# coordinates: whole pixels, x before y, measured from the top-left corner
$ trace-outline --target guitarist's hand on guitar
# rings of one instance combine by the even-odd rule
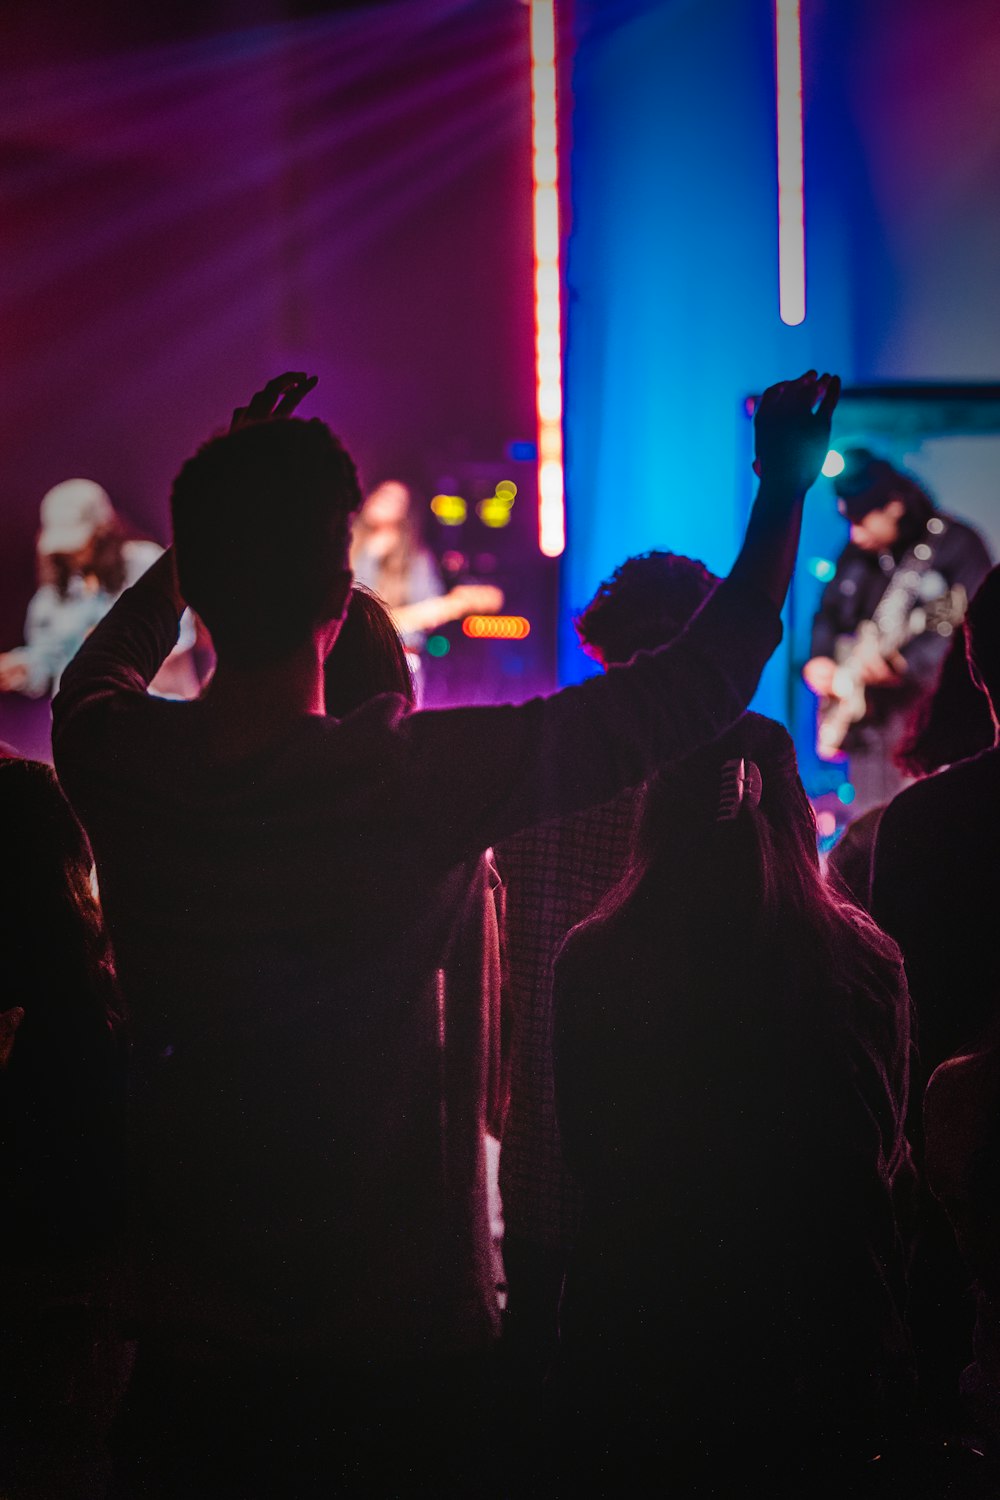
[[[808,660],[802,668],[803,681],[816,696],[825,697],[832,693],[834,678],[837,668],[836,662],[831,657],[819,656]]]
[[[905,660],[896,651],[889,660],[880,655],[865,659],[859,670],[860,681],[865,686],[895,686],[900,682],[905,671]]]

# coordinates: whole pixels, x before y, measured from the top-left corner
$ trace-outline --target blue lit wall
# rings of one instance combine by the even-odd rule
[[[839,0],[838,6],[803,5],[808,314],[804,326],[787,329],[778,318],[773,7],[768,0],[578,0],[572,81],[571,228],[568,250],[566,415],[569,542],[564,564],[560,669],[566,681],[588,672],[570,625],[571,615],[625,555],[659,545],[687,552],[724,572],[733,559],[751,496],[750,435],[739,404],[746,393],[812,366],[839,371],[847,382],[904,379],[997,379],[1000,358],[1000,115],[990,103],[1000,62],[1000,14],[991,0],[944,8],[934,0]],[[819,586],[806,570],[809,557],[834,555],[844,536],[824,481],[812,493],[795,590],[795,629],[768,668],[756,706],[786,721],[799,661]]]
[[[817,264],[810,264],[810,313],[804,326],[790,329],[779,321],[777,303],[775,125],[771,7],[742,0],[703,0],[699,3],[603,5],[581,13],[573,82],[572,229],[568,258],[567,429],[569,544],[564,573],[563,674],[567,680],[587,672],[571,631],[570,616],[623,557],[655,546],[693,554],[718,572],[729,569],[751,497],[750,431],[740,407],[744,394],[809,367],[844,369],[847,337],[839,295],[816,296]],[[758,705],[783,718],[788,663],[783,652],[770,669]]]

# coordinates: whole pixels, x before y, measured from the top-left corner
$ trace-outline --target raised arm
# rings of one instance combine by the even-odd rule
[[[178,586],[173,547],[168,547],[132,587],[125,590],[105,618],[97,625],[63,673],[59,691],[53,703],[53,745],[57,760],[64,759],[75,730],[93,709],[126,695],[144,693],[177,642],[180,618],[186,606]],[[235,409],[230,428],[289,416],[317,381],[301,372],[290,372],[274,379],[252,397],[247,406]],[[88,741],[93,754],[100,753],[92,737]]]
[[[711,742],[737,719],[750,702],[763,668],[781,637],[779,614],[795,557],[804,492],[816,478],[825,455],[840,381],[811,373],[770,390],[763,397],[757,424],[757,460],[761,482],[744,545],[729,577],[720,583],[680,636],[657,651],[638,654],[630,663],[551,696],[514,707],[460,709],[415,714],[399,727],[416,783],[412,796],[452,854],[467,854],[540,821],[593,806],[646,779],[657,768]]]
[[[766,389],[755,411],[755,470],[761,481],[741,550],[729,576],[764,592],[778,609],[782,607],[792,574],[799,540],[804,496],[818,476],[829,447],[832,416],[840,395],[840,377],[808,371],[797,380],[779,383]]]

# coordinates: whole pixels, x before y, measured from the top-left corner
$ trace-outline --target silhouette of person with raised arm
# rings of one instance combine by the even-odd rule
[[[324,423],[291,415],[316,380],[295,373],[273,381],[179,471],[171,497],[175,546],[111,609],[66,670],[53,710],[55,766],[92,840],[122,987],[134,1021],[132,1132],[142,1191],[135,1218],[140,1353],[131,1409],[131,1453],[190,1485],[211,1450],[236,1489],[271,1474],[278,1490],[292,1461],[301,1493],[328,1492],[331,1475],[374,1471],[386,1487],[412,1486],[415,1452],[428,1485],[482,1483],[477,1457],[461,1439],[475,1431],[481,1362],[496,1329],[463,1295],[467,1241],[450,1220],[443,1106],[449,1064],[431,977],[446,963],[484,849],[535,822],[601,802],[723,731],[743,710],[780,635],[779,613],[793,566],[804,498],[825,455],[840,381],[812,372],[766,391],[755,418],[760,487],[735,566],[675,642],[589,682],[525,704],[413,713],[404,697],[381,695],[340,720],[326,715],[324,669],[350,601],[349,529],[362,500],[352,460]],[[206,621],[219,661],[205,696],[190,704],[153,699],[144,689],[173,646],[185,601]],[[199,1421],[177,1430],[165,1394],[192,1394]]]

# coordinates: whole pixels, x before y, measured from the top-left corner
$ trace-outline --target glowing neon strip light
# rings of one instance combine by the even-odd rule
[[[779,310],[782,321],[790,325],[802,324],[806,316],[801,39],[799,0],[775,0],[778,186],[779,247]]]
[[[515,616],[494,616],[472,615],[465,618],[462,624],[463,634],[473,639],[525,639],[530,633],[530,623],[525,617]]]
[[[565,548],[565,508],[562,427],[562,364],[560,238],[558,198],[558,155],[555,50],[555,0],[531,0],[532,117],[536,352],[536,402],[538,430],[539,546],[544,556],[559,556]]]

